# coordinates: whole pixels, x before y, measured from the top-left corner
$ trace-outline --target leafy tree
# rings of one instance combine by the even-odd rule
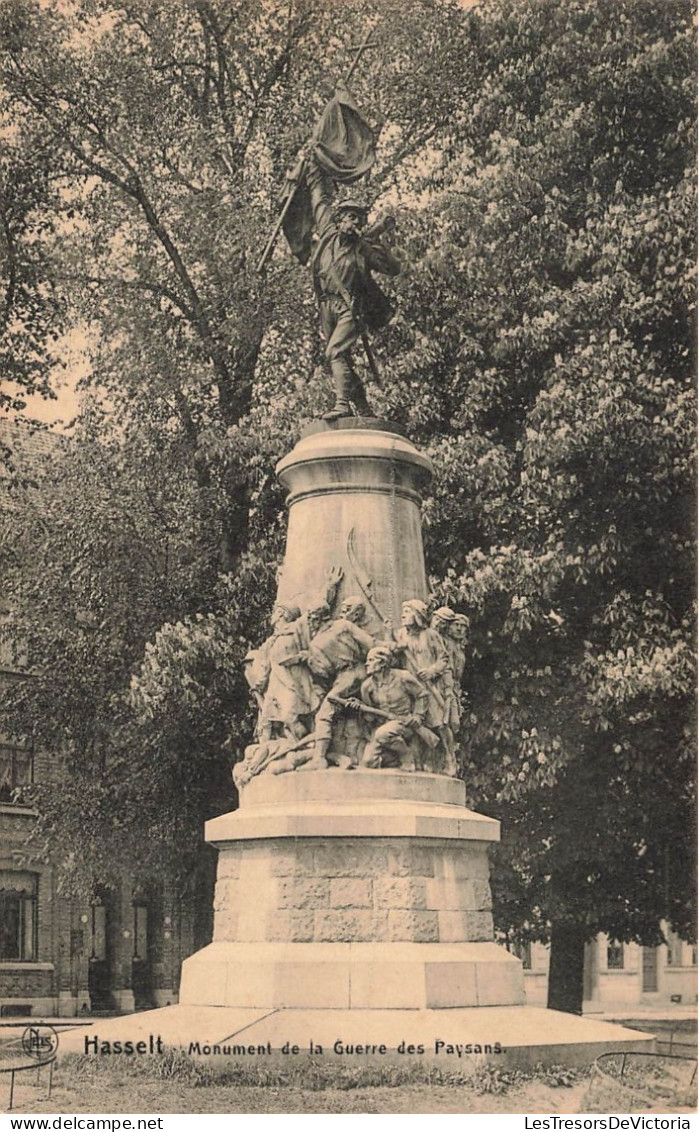
[[[29,136],[19,139],[5,118],[3,100],[0,94],[0,250],[0,367],[4,380],[13,384],[0,389],[0,409],[22,410],[27,406],[23,395],[39,393],[46,397],[53,395],[48,378],[47,361],[58,365],[57,345],[65,320],[64,304],[56,289],[50,262],[45,250],[52,228],[51,207],[56,195],[49,176],[49,154],[39,138]]]
[[[473,616],[473,654],[467,677],[468,720],[464,772],[473,801],[504,819],[505,840],[494,883],[501,929],[552,942],[550,1006],[581,1009],[583,943],[601,930],[618,939],[657,943],[662,916],[685,934],[694,932],[692,703],[694,684],[692,541],[694,422],[694,34],[686,5],[635,2],[568,4],[533,2],[480,5],[471,22],[479,61],[470,108],[455,123],[427,214],[416,219],[413,248],[416,268],[406,283],[405,318],[394,325],[398,363],[413,393],[405,416],[413,432],[422,434],[437,466],[435,494],[429,505],[428,552],[439,596],[459,603]],[[398,390],[392,390],[390,411],[398,412]]]
[[[284,524],[283,500],[271,469],[292,442],[298,418],[318,415],[323,402],[316,315],[309,279],[281,247],[264,280],[253,270],[273,219],[280,184],[338,76],[349,68],[351,45],[378,16],[383,55],[367,53],[360,65],[367,114],[388,123],[375,185],[390,184],[453,115],[464,31],[452,8],[419,0],[397,4],[355,3],[347,6],[339,29],[335,4],[190,3],[15,2],[0,9],[3,99],[18,145],[40,136],[51,174],[43,211],[47,267],[73,322],[91,330],[91,384],[98,402],[71,442],[69,455],[47,471],[39,491],[44,506],[33,515],[33,493],[12,517],[14,537],[25,550],[5,573],[17,611],[14,632],[35,675],[6,705],[4,726],[18,734],[30,724],[38,743],[63,751],[69,773],[66,789],[42,797],[43,829],[61,837],[76,876],[86,860],[99,878],[126,865],[177,859],[185,873],[205,816],[231,808],[233,790],[223,741],[230,729],[239,748],[252,732],[249,697],[241,676],[241,660],[269,615]],[[442,80],[411,67],[418,36],[424,57]]]

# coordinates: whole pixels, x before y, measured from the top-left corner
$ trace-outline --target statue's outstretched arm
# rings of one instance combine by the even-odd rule
[[[402,271],[402,263],[392,252],[377,239],[363,237],[360,242],[361,249],[370,270],[391,276],[397,276]]]
[[[333,185],[331,180],[319,165],[312,152],[307,158],[306,178],[311,198],[314,226],[319,237],[323,238],[329,230],[334,227],[333,212]]]

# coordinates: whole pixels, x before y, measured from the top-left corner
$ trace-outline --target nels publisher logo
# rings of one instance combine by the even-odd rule
[[[22,1035],[22,1048],[26,1054],[37,1061],[50,1059],[56,1052],[58,1048],[58,1034],[52,1026],[45,1024],[39,1024],[26,1027]]]

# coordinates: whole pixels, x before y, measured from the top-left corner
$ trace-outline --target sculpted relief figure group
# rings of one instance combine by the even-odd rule
[[[455,749],[460,720],[459,688],[464,667],[468,618],[444,606],[430,616],[426,602],[416,599],[403,602],[400,627],[395,633],[386,621],[382,640],[375,639],[365,628],[366,605],[362,596],[346,596],[334,617],[335,598],[344,572],[338,567],[329,571],[325,591],[307,610],[278,604],[272,613],[270,636],[246,657],[246,677],[258,705],[255,742],[246,748],[244,759],[234,767],[234,780],[240,788],[258,774],[336,768],[424,770],[451,775],[457,774]]]

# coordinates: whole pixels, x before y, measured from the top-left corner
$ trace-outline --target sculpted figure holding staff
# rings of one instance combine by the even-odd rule
[[[331,410],[323,415],[331,420],[350,414],[351,403],[359,416],[371,414],[364,387],[352,366],[351,353],[357,341],[361,337],[374,374],[378,377],[366,334],[367,329],[379,329],[391,318],[392,307],[371,276],[373,271],[394,276],[400,272],[401,264],[378,240],[379,233],[393,228],[393,219],[389,217],[381,224],[366,230],[367,208],[357,196],[342,200],[333,207],[331,183],[317,162],[312,157],[306,180],[310,184],[315,228],[319,237],[312,259],[314,286],[319,305],[321,330],[326,342],[326,357],[330,366],[335,402]]]
[[[381,385],[379,372],[366,333],[386,325],[393,313],[391,304],[372,277],[372,271],[394,276],[401,271],[401,263],[379,239],[381,234],[393,230],[395,223],[391,215],[367,228],[368,205],[357,195],[335,201],[337,185],[353,185],[369,171],[375,161],[375,141],[373,132],[361,114],[346,85],[362,52],[369,44],[369,35],[360,47],[346,80],[336,84],[335,94],[322,113],[305,152],[289,174],[282,198],[282,212],[259,263],[262,270],[281,227],[294,256],[302,263],[311,263],[326,357],[331,373],[335,401],[324,417],[330,421],[347,415],[353,410],[359,415],[372,415],[363,384],[354,370],[351,355],[357,341],[361,340],[373,378]]]

